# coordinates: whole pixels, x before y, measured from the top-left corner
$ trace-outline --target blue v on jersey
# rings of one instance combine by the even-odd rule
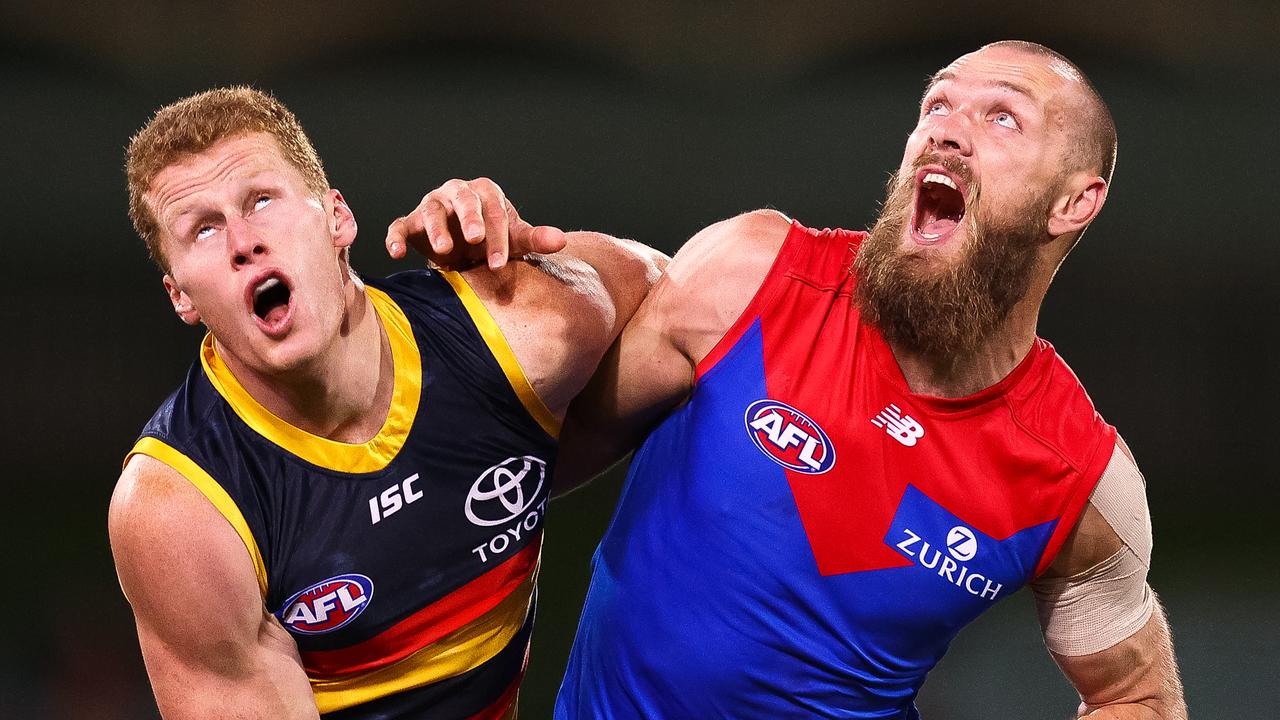
[[[295,638],[319,708],[325,718],[362,719],[432,718],[482,720],[513,717],[532,627],[544,516],[559,423],[537,397],[492,318],[459,274],[413,271],[366,283],[368,295],[389,339],[396,374],[390,413],[378,434],[364,444],[346,444],[311,435],[273,416],[241,387],[207,338],[185,381],[150,420],[132,451],[152,456],[183,474],[208,498],[241,537],[256,570],[264,602]]]
[[[912,394],[880,332],[862,321],[852,295],[856,280],[850,268],[864,233],[808,229],[793,225],[768,276],[744,313],[698,368],[692,397],[653,432],[635,456],[614,518],[593,559],[593,577],[554,717],[567,719],[858,718],[915,719],[915,695],[960,628],[1047,568],[1074,526],[1111,454],[1116,433],[1097,413],[1075,376],[1047,342],[1037,339],[1029,354],[1005,380],[968,398],[948,399]]]

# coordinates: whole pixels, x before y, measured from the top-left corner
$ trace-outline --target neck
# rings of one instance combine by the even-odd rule
[[[394,371],[389,342],[362,284],[352,280],[344,285],[344,313],[341,328],[336,338],[324,351],[300,366],[278,374],[264,374],[241,363],[231,354],[218,349],[226,364],[246,391],[273,415],[301,430],[332,440],[349,443],[363,443],[377,435],[387,416],[394,387]]]
[[[890,342],[889,346],[912,393],[957,399],[971,395],[994,385],[1009,375],[1026,356],[1035,341],[1040,297],[1032,301],[1029,296],[1017,304],[1002,324],[972,352],[938,357],[912,351]]]

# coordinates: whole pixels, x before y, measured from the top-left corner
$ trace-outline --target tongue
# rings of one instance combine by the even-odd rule
[[[953,218],[938,218],[923,225],[918,229],[921,234],[932,236],[940,236],[951,231],[956,227],[957,223]]]
[[[278,304],[269,309],[262,317],[263,321],[270,326],[275,325],[283,321],[288,312],[288,304]]]

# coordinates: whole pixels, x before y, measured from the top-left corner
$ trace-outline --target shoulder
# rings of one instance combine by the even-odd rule
[[[729,270],[744,272],[758,271],[761,277],[772,264],[788,235],[792,222],[787,216],[775,210],[761,209],[741,214],[712,224],[692,236],[676,255],[668,269],[668,274],[679,281]]]
[[[652,332],[663,336],[695,365],[704,357],[745,311],[770,273],[793,227],[790,218],[775,210],[756,210],[714,223],[694,235],[676,254],[662,279],[655,287],[637,319],[649,326]]]
[[[254,565],[237,533],[213,505],[181,472],[153,457],[137,453],[128,460],[114,490],[108,513],[108,530],[120,584],[140,620],[154,626],[159,633],[181,632],[192,604],[206,600],[210,588],[216,588],[232,610],[258,612],[262,602]]]
[[[1111,557],[1124,546],[1131,551],[1144,568],[1149,566],[1152,548],[1151,518],[1145,492],[1145,481],[1128,447],[1118,435],[1108,448],[1106,465],[1090,495],[1088,503],[1047,573],[1048,577],[1070,576],[1096,566]]]
[[[178,438],[202,431],[210,424],[209,415],[221,407],[221,398],[205,373],[200,361],[196,360],[190,367],[182,382],[161,404],[144,426],[141,434],[167,438]]]
[[[532,388],[551,413],[560,419],[572,398],[582,389],[602,357],[644,298],[666,264],[666,256],[641,244],[597,233],[569,232],[565,249],[552,255],[532,255],[492,272],[486,267],[464,271],[460,274],[495,321]]]
[[[1074,467],[1096,477],[1109,460],[1116,436],[1115,429],[1104,420],[1080,380],[1050,343],[1038,338],[1032,352],[1038,353],[1031,375],[1010,395],[1017,421],[1026,431],[1061,455]]]
[[[670,258],[660,251],[636,241],[594,232],[571,232],[566,234],[566,248],[552,256],[534,256],[539,263],[574,258],[589,266],[611,292],[646,292],[667,267]]]

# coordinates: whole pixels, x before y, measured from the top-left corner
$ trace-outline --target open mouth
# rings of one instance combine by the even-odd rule
[[[253,314],[257,317],[264,329],[271,333],[283,330],[290,314],[291,288],[279,274],[272,273],[258,280],[251,288],[251,306]]]
[[[917,182],[916,202],[912,222],[913,234],[919,239],[927,243],[935,243],[950,235],[960,223],[966,212],[965,193],[954,178],[939,169],[927,168],[918,173]]]

